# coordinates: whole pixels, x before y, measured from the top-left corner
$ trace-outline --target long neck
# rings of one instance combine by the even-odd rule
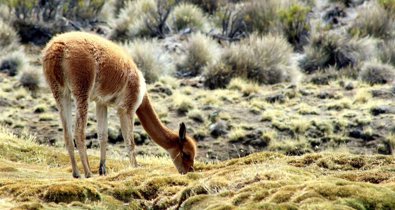
[[[162,124],[155,111],[153,107],[147,94],[145,94],[142,103],[136,112],[143,127],[148,134],[156,143],[162,147],[167,150],[174,147],[176,145],[178,137],[175,133]]]

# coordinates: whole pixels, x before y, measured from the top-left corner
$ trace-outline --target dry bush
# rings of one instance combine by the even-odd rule
[[[228,2],[225,0],[183,0],[186,2],[194,4],[200,7],[206,12],[210,14],[213,14],[219,7],[223,6]]]
[[[30,69],[32,70],[27,70],[23,71],[19,79],[20,84],[24,87],[30,90],[30,91],[34,91],[38,90],[40,83],[40,78],[41,72],[36,69]]]
[[[395,15],[391,15],[391,13],[383,8],[383,7],[376,3],[372,3],[367,6],[362,7],[358,10],[358,14],[357,18],[353,21],[351,26],[349,30],[352,35],[361,37],[370,36],[386,39],[394,35],[395,25]]]
[[[308,14],[311,10],[311,8],[303,3],[294,0],[290,1],[280,0],[281,1],[273,0],[261,1],[257,0],[253,0],[237,4],[229,4],[218,10],[215,14],[214,18],[218,26],[221,30],[221,35],[215,35],[219,38],[234,41],[242,38],[251,33],[257,33],[264,35],[269,33],[276,34],[282,34],[287,38],[290,43],[294,45],[296,50],[303,50],[302,46],[307,43],[308,33],[310,29],[308,18]]]
[[[300,78],[300,74],[297,68],[291,60],[292,54],[292,48],[284,38],[272,35],[262,36],[254,34],[248,38],[243,40],[239,43],[232,44],[222,55],[220,61],[216,64],[207,68],[205,85],[211,88],[226,86],[230,79],[236,76],[242,77],[263,84],[273,84],[288,81],[296,82]],[[217,87],[214,83],[214,81],[218,82]]]
[[[186,3],[182,3],[178,5],[177,5],[171,13],[170,15],[169,24],[170,24],[172,29],[176,31],[180,31],[189,28],[193,30],[203,30],[204,26],[206,22],[206,17],[205,17],[203,12],[198,6],[191,4]]]
[[[362,67],[360,73],[360,78],[361,80],[370,84],[384,84],[389,83],[394,81],[395,77],[395,69],[393,66],[376,62],[366,62]]]
[[[138,0],[127,2],[126,6],[120,12],[119,16],[111,23],[113,30],[110,35],[110,39],[117,40],[127,40],[136,37],[158,37],[163,38],[167,34],[171,32],[171,30],[167,23],[170,13],[177,1],[155,0]]]
[[[334,3],[341,4],[347,7],[353,7],[361,4],[366,0],[330,0],[331,3]]]
[[[33,0],[29,1],[19,0],[4,0],[4,4],[11,8],[12,16],[12,25],[18,32],[22,43],[31,43],[39,45],[43,45],[48,42],[53,35],[62,32],[74,30],[81,30],[84,28],[87,30],[96,30],[99,26],[101,20],[99,14],[104,4],[104,0],[92,0],[78,1],[74,0],[52,1]]]
[[[6,55],[0,58],[0,72],[2,72],[6,73],[10,76],[15,76],[25,68],[28,62],[27,59],[27,57],[23,51],[19,50]]]
[[[136,40],[132,42],[124,45],[124,46],[133,59],[137,66],[143,73],[147,83],[152,83],[158,80],[158,78],[162,75],[170,74],[174,72],[175,68],[174,64],[172,63],[170,55],[161,48],[156,40]]]
[[[308,73],[312,73],[320,69],[324,69],[328,67],[333,66],[338,69],[357,66],[359,64],[363,61],[373,58],[377,55],[377,40],[370,38],[364,38],[360,39],[356,38],[349,38],[343,35],[328,32],[324,33],[318,33],[313,35],[309,44],[305,48],[305,57],[300,61],[300,65],[303,70]]]
[[[380,60],[384,63],[388,63],[393,65],[394,67],[395,65],[395,39],[394,39],[383,42],[383,43],[380,47]]]
[[[110,39],[115,40],[127,40],[132,38],[138,35],[140,31],[144,24],[145,15],[154,11],[157,6],[155,0],[137,0],[135,1],[131,1],[127,2],[124,8],[120,10],[118,18],[114,19],[110,24],[113,29],[110,35]]]
[[[202,73],[206,66],[215,64],[219,58],[220,54],[220,49],[217,43],[211,38],[205,35],[200,33],[196,33],[190,37],[186,47],[186,56],[179,68],[182,75],[187,76],[195,76]]]
[[[1,48],[0,56],[3,54],[8,53],[15,50],[19,47],[19,43],[18,42],[19,38],[16,31],[9,25],[4,22],[1,19],[0,22],[0,50]]]

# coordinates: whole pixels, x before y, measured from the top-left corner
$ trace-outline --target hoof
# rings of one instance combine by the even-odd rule
[[[72,175],[74,179],[75,178],[78,179],[82,177],[80,175],[77,171],[77,173],[73,173]]]
[[[99,167],[99,174],[102,176],[106,175],[106,167],[104,162],[103,164],[101,163]]]
[[[85,174],[85,178],[89,178],[93,176],[94,175],[90,172]]]

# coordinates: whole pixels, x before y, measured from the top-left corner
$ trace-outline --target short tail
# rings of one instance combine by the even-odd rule
[[[51,42],[47,44],[42,53],[43,55],[43,71],[46,79],[51,88],[54,85],[64,87],[64,73],[62,67],[62,63],[64,54],[65,44],[61,42]]]

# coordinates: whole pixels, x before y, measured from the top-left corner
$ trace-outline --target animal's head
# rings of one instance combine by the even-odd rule
[[[190,137],[186,135],[186,127],[184,123],[180,124],[179,134],[177,142],[178,146],[173,149],[170,153],[170,155],[179,173],[184,174],[188,172],[194,171],[193,164],[194,166],[194,161],[196,153],[196,144],[194,140]]]

